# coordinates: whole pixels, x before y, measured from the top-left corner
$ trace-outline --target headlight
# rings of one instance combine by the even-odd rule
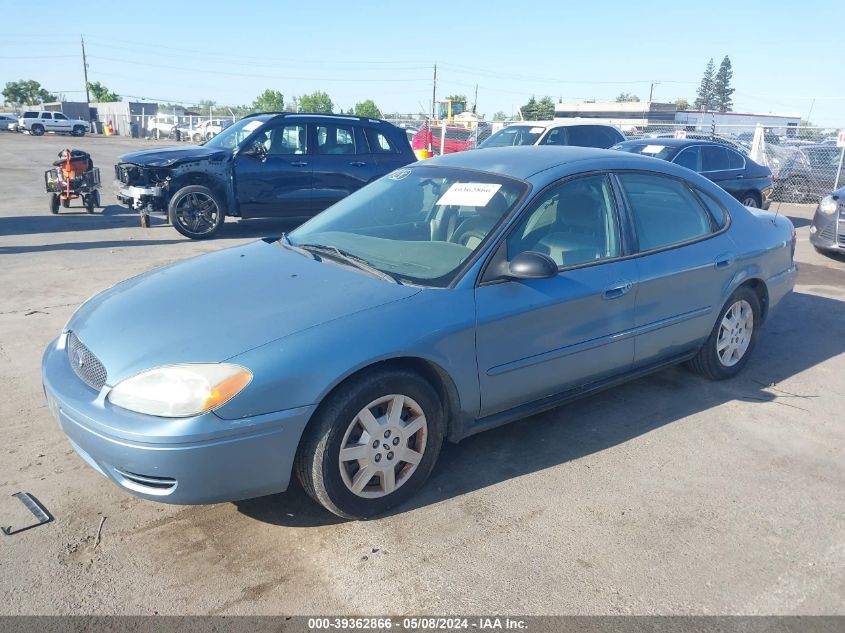
[[[135,412],[162,417],[186,417],[204,413],[220,406],[238,394],[252,380],[252,372],[240,366],[229,364],[187,364],[161,367],[149,370],[122,381],[109,392],[108,399],[112,404]]]
[[[830,195],[826,195],[821,201],[818,208],[820,212],[826,215],[833,215],[836,211],[839,202]]]

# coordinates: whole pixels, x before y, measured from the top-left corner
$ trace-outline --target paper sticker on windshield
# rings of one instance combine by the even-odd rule
[[[452,206],[450,205],[463,206],[485,207],[488,204],[496,192],[501,188],[501,184],[483,183],[454,183],[440,198],[435,205]]]
[[[529,133],[533,134],[537,134],[541,133],[546,129],[543,127],[534,127],[530,129]]]
[[[665,149],[665,146],[659,145],[647,145],[642,151],[641,153],[646,154],[656,154],[660,152]]]
[[[396,180],[400,180],[406,177],[411,174],[411,169],[400,169],[393,172],[387,176],[389,179]]]
[[[246,124],[243,129],[246,131],[252,131],[256,129],[262,125],[263,121],[258,120],[254,120]]]

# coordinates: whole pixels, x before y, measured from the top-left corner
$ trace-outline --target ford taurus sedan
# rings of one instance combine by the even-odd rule
[[[345,199],[286,236],[219,251],[151,271],[107,289],[81,306],[43,356],[43,380],[49,406],[79,456],[123,489],[147,499],[184,504],[235,500],[284,491],[294,471],[310,495],[335,514],[353,519],[379,514],[415,494],[433,470],[443,440],[455,441],[682,361],[710,379],[731,378],[748,362],[764,320],[793,288],[795,231],[787,218],[746,208],[706,178],[668,162],[624,152],[570,147],[512,147],[450,155],[400,168]]]

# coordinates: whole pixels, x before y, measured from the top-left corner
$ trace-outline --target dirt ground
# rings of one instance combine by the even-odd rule
[[[461,614],[842,614],[845,594],[845,261],[816,254],[807,240],[811,206],[780,206],[798,227],[800,274],[796,291],[765,325],[753,358],[740,378],[712,384],[679,367],[445,448],[431,480],[413,502],[389,516],[366,522],[342,522],[313,504],[297,486],[284,494],[244,502],[195,507],[163,505],[131,497],[91,469],[73,452],[47,410],[40,383],[40,355],[81,301],[118,281],[160,265],[291,228],[278,223],[227,223],[217,240],[188,242],[167,225],[141,229],[136,215],[117,205],[111,191],[112,167],[118,155],[153,143],[126,139],[34,137],[2,133],[0,137],[0,422],[0,525],[19,524],[28,518],[12,493],[32,492],[56,516],[53,523],[0,539],[0,614]],[[89,150],[103,171],[105,208],[93,216],[76,207],[51,217],[43,189],[43,171],[65,145]]]

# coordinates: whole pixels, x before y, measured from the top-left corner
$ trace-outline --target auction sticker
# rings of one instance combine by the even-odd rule
[[[439,199],[435,205],[452,206],[450,205],[463,206],[485,207],[490,201],[497,191],[501,188],[501,184],[487,183],[454,183]]]
[[[643,154],[655,154],[660,152],[666,148],[662,145],[647,145],[642,151]]]

